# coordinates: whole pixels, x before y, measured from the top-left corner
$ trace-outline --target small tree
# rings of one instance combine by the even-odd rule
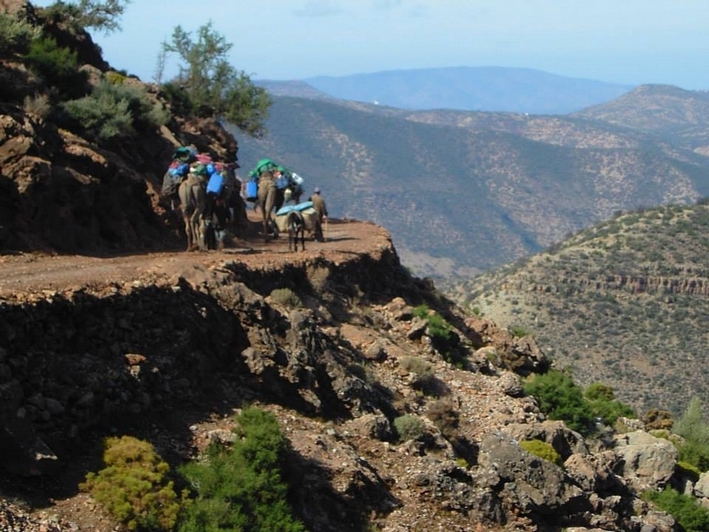
[[[131,0],[107,0],[103,1],[91,0],[80,0],[75,4],[68,4],[60,0],[46,8],[45,15],[48,19],[63,22],[76,31],[83,30],[87,28],[94,28],[107,34],[121,29],[118,20]]]
[[[182,532],[197,532],[223,530],[246,532],[266,531],[293,532],[304,532],[304,527],[293,515],[287,500],[288,485],[282,476],[287,441],[274,415],[253,406],[243,410],[237,418],[238,426],[234,431],[238,438],[230,448],[217,444],[213,445],[204,461],[189,463],[182,468],[183,474],[196,493],[195,501],[188,506],[186,519],[180,523],[178,530]]]
[[[701,401],[698,397],[693,397],[690,401],[683,415],[674,425],[674,432],[684,438],[684,442],[679,445],[679,459],[697,467],[702,471],[709,471],[709,425],[704,419]]]
[[[536,375],[523,386],[526,394],[535,396],[539,402],[540,410],[554,420],[563,420],[570,428],[579,432],[584,435],[589,435],[593,429],[593,416],[589,404],[584,400],[582,390],[573,380],[568,373],[557,370],[551,370],[546,373]]]
[[[249,134],[258,137],[265,132],[264,123],[271,101],[265,89],[255,86],[244,72],[237,70],[228,63],[227,55],[232,47],[223,36],[214,32],[211,21],[198,29],[196,41],[180,25],[174,29],[171,43],[163,42],[163,49],[158,68],[162,71],[167,54],[177,54],[181,60],[178,77],[170,82],[171,88],[169,93],[173,93],[175,87],[181,88],[188,96],[193,110],[203,116],[214,116],[230,123]]]

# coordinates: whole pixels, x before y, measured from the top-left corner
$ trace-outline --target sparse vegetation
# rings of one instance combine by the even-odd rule
[[[426,415],[441,432],[444,437],[451,439],[457,435],[460,419],[460,415],[453,402],[447,399],[440,399],[433,403],[429,408]]]
[[[433,371],[431,365],[422,358],[415,356],[404,356],[398,361],[401,368],[411,373],[413,373],[419,376],[424,376],[429,374]]]

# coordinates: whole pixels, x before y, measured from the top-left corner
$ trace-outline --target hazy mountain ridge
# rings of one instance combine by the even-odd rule
[[[646,85],[638,88],[614,100],[574,113],[570,116],[599,120],[659,136],[682,147],[688,148],[703,155],[709,155],[709,130],[706,125],[709,114],[709,93],[704,91],[688,91],[677,87],[665,85]]]
[[[532,254],[595,222],[609,218],[616,211],[669,203],[691,203],[709,193],[709,160],[697,152],[645,132],[593,119],[568,116],[528,116],[516,113],[480,113],[450,110],[436,111],[411,111],[348,101],[276,97],[268,124],[269,135],[262,140],[240,139],[240,156],[246,173],[260,157],[269,156],[284,162],[306,178],[306,190],[322,186],[333,210],[344,217],[373,220],[391,230],[403,260],[419,275],[464,277]]]
[[[709,247],[709,205],[702,204],[694,206],[673,205],[624,214],[580,232],[557,246],[524,261],[479,276],[450,290],[452,297],[473,307],[502,326],[520,327],[534,334],[542,344],[552,347],[549,351],[559,367],[571,367],[574,375],[580,382],[600,381],[611,385],[622,399],[642,410],[657,406],[679,414],[692,396],[706,397],[708,391],[709,362],[705,354],[709,338],[705,325],[709,315],[709,268],[705,262]]]
[[[356,74],[347,76],[317,76],[302,80],[310,86],[335,98],[372,103],[406,109],[457,109],[494,112],[498,111],[537,114],[564,114],[616,98],[630,90],[632,86],[561,76],[533,69],[489,66],[483,67],[461,67],[398,70]]]

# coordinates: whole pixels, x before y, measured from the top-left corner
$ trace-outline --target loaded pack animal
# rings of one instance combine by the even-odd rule
[[[269,159],[261,159],[257,164],[247,185],[250,185],[252,178],[258,187],[256,200],[261,212],[262,224],[264,239],[269,242],[271,232],[278,238],[278,228],[272,219],[272,213],[279,210],[285,202],[291,200],[297,204],[303,191],[302,184],[302,178],[293,173]],[[249,194],[247,186],[247,197],[251,202],[253,197]]]
[[[277,189],[275,185],[275,178],[272,170],[260,172],[258,186],[258,204],[261,212],[262,222],[262,229],[265,242],[270,241],[270,236],[271,230],[276,238],[278,235],[278,230],[274,223],[272,223],[271,216],[277,201]]]
[[[187,178],[180,183],[178,193],[182,215],[185,226],[185,231],[187,238],[187,251],[206,250],[206,245],[204,240],[205,228],[205,222],[204,215],[206,207],[206,173],[201,176],[201,169],[196,169],[192,168]]]
[[[298,251],[298,239],[300,239],[301,246],[301,250],[305,251],[305,221],[302,215],[299,211],[293,210],[287,213],[288,243],[288,247],[289,251]]]

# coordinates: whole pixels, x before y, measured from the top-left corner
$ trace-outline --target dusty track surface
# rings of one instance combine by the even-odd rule
[[[355,255],[377,252],[391,246],[390,236],[386,230],[371,223],[351,220],[329,220],[325,232],[326,242],[318,242],[306,238],[305,251],[289,251],[287,234],[267,242],[254,231],[250,231],[246,240],[238,240],[222,251],[194,252],[176,251],[105,256],[73,255],[54,255],[26,253],[0,255],[0,299],[11,299],[22,293],[48,292],[82,288],[98,288],[116,283],[144,280],[154,281],[158,278],[193,277],[226,261],[237,261],[252,269],[277,269],[286,264],[324,256],[334,263],[345,261]]]

